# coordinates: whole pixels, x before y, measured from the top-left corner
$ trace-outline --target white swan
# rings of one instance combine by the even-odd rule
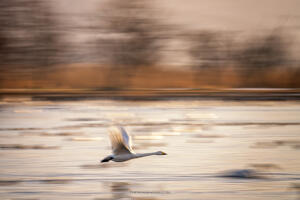
[[[136,153],[132,150],[131,139],[124,128],[122,127],[114,127],[109,129],[109,133],[112,149],[113,154],[108,156],[104,158],[101,162],[108,162],[111,160],[117,162],[123,162],[128,160],[147,156],[156,155],[167,155],[167,154],[161,151],[154,152],[150,153]]]

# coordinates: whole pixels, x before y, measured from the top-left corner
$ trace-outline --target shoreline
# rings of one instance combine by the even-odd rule
[[[112,90],[106,89],[0,89],[0,99],[7,97],[13,98],[16,97],[30,97],[34,100],[66,101],[106,99],[115,100],[135,100],[140,101],[167,100],[185,99],[183,100],[202,100],[247,101],[280,101],[291,100],[300,101],[300,89],[296,88],[236,88],[214,89],[181,88],[163,88],[161,89],[116,89]]]

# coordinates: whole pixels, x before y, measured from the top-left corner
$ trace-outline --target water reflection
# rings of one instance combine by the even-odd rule
[[[113,163],[109,162],[111,163],[105,163],[99,164],[101,163],[93,164],[84,164],[80,166],[83,169],[101,169],[112,168],[116,168],[128,166],[128,164],[126,163]]]
[[[275,140],[273,141],[269,141],[257,142],[253,145],[250,147],[255,148],[274,148],[282,146],[288,146],[295,149],[299,149],[300,144],[300,140]]]
[[[240,170],[232,170],[226,171],[224,172],[219,175],[221,177],[229,178],[246,179],[260,179],[265,178],[260,173],[255,170],[251,169],[242,169]]]
[[[291,189],[294,191],[296,191],[297,197],[298,200],[300,200],[300,183],[294,183],[291,185]]]
[[[111,194],[113,195],[112,199],[118,199],[129,198],[131,195],[130,191],[130,187],[131,185],[129,183],[125,182],[114,182],[110,184]]]
[[[259,170],[266,170],[264,171],[268,170],[266,171],[272,170],[276,171],[278,170],[282,170],[282,168],[278,165],[271,163],[253,163],[255,164],[250,164],[250,167],[252,167]]]
[[[22,181],[12,180],[0,180],[0,186],[11,186],[19,183]]]
[[[146,200],[158,200],[162,199],[155,196],[159,196],[159,194],[166,194],[166,193],[158,191],[152,191],[150,190],[142,184],[138,183],[134,183],[130,182],[131,183],[125,182],[111,182],[110,184],[110,188],[112,196],[111,199],[127,199]]]
[[[8,149],[6,150],[13,149],[20,150],[31,149],[35,149],[39,150],[43,149],[47,150],[45,149],[56,149],[60,148],[57,146],[53,146],[39,145],[31,145],[15,144],[0,144],[0,149]]]

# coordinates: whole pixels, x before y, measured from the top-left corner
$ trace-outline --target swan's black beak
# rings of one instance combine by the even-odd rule
[[[163,155],[167,155],[167,153],[163,152],[160,153]]]

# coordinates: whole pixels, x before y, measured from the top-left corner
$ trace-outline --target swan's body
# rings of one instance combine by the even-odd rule
[[[132,149],[131,139],[123,127],[114,127],[109,130],[109,134],[111,143],[112,149],[113,154],[108,156],[104,158],[101,162],[108,162],[111,160],[117,162],[123,162],[132,159],[149,156],[154,155],[165,155],[167,154],[161,151],[160,151],[149,153],[135,153]]]

